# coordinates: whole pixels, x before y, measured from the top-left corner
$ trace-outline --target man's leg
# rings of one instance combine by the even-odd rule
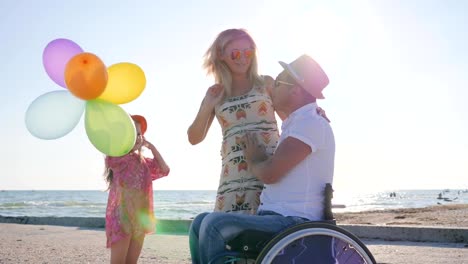
[[[298,223],[298,218],[285,217],[280,215],[250,215],[227,213],[222,213],[216,212],[205,216],[201,224],[199,231],[199,252],[200,262],[205,264],[213,260],[213,258],[220,254],[227,252],[225,246],[226,242],[232,239],[245,230],[258,230],[267,232],[276,233],[294,224]]]
[[[202,213],[198,215],[197,215],[193,221],[190,227],[189,234],[189,244],[192,261],[193,264],[195,264],[200,263],[199,250],[199,238],[200,226],[202,222],[206,215],[210,214],[208,213]]]

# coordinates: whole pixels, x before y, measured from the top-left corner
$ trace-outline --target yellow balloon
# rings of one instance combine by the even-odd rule
[[[107,85],[104,91],[98,98],[116,104],[122,104],[130,102],[137,98],[141,94],[144,89],[146,85],[146,80],[145,75],[142,69],[138,66],[134,64],[124,62],[126,63],[119,63],[112,65],[107,69],[108,73],[108,80]]]

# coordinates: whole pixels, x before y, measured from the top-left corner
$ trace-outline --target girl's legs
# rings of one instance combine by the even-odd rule
[[[143,233],[142,235],[134,236],[131,240],[128,248],[128,252],[126,258],[126,264],[131,264],[135,263],[136,264],[140,255],[142,248],[145,236]]]
[[[124,264],[126,261],[128,249],[130,244],[131,236],[128,236],[118,241],[113,243],[111,246],[111,259],[110,263],[113,264]]]

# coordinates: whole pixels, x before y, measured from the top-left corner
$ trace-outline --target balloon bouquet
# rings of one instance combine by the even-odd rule
[[[134,124],[131,118],[118,104],[127,103],[137,98],[145,88],[146,80],[144,73],[137,65],[125,62],[114,64],[107,68],[100,58],[90,52],[84,52],[80,46],[68,39],[55,39],[46,46],[43,53],[43,64],[49,77],[60,86],[69,89],[49,92],[38,97],[31,103],[26,112],[25,120],[28,131],[39,139],[56,139],[64,136],[73,130],[80,120],[81,116],[85,111],[85,129],[90,142],[101,152],[110,156],[122,156],[126,154],[133,148],[136,138],[136,134]]]

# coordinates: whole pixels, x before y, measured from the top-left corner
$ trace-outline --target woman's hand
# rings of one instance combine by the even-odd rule
[[[219,104],[224,97],[224,88],[222,84],[215,84],[208,88],[204,100],[204,104],[209,107],[213,109],[218,104]]]
[[[317,110],[317,114],[318,114],[328,121],[330,124],[330,121],[328,117],[327,118],[325,110],[320,107],[317,107],[316,112]]]

